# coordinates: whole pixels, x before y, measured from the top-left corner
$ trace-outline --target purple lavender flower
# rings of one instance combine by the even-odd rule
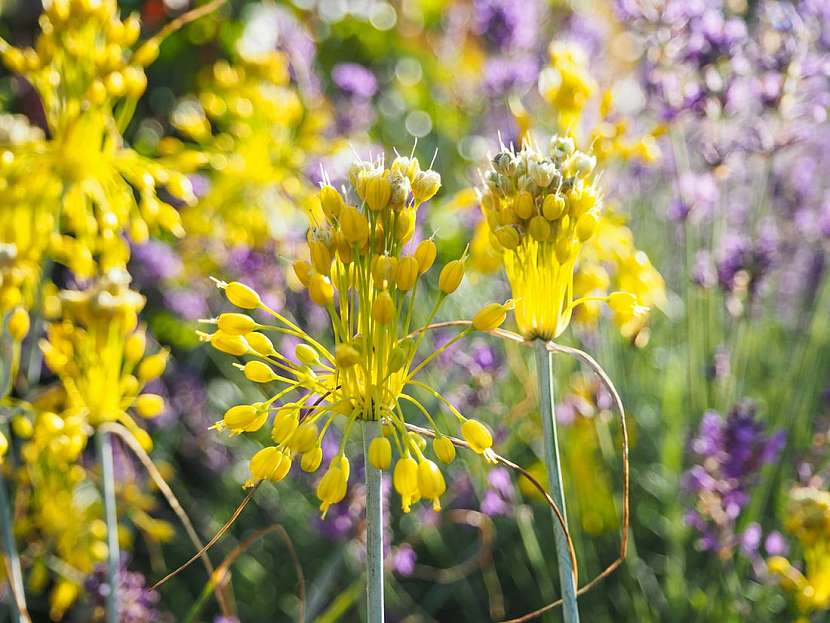
[[[365,99],[369,99],[373,97],[377,91],[377,81],[374,75],[369,69],[362,65],[355,63],[339,63],[333,67],[331,74],[333,83],[346,95]]]
[[[118,572],[118,585],[119,596],[118,619],[119,623],[158,623],[162,621],[170,621],[169,616],[163,614],[157,607],[160,597],[158,592],[148,589],[145,578],[141,573],[128,571],[123,562]],[[97,566],[93,572],[87,579],[86,590],[92,606],[93,621],[103,621],[107,596],[110,590],[107,580],[105,565],[101,564]]]
[[[181,259],[171,246],[157,241],[149,241],[145,243],[133,245],[131,253],[130,271],[137,283],[144,285],[153,285],[163,280],[174,278],[180,275],[183,267]]]
[[[482,513],[492,516],[508,515],[513,506],[513,502],[515,495],[512,481],[511,481],[509,472],[505,468],[497,467],[490,471],[487,478],[488,486],[482,497],[480,508]]]
[[[404,543],[397,547],[392,558],[392,566],[395,572],[405,577],[410,575],[414,572],[417,559],[417,555],[411,545]]]
[[[683,487],[692,497],[694,504],[686,516],[687,523],[699,533],[698,546],[707,551],[731,551],[739,545],[744,553],[756,551],[761,541],[761,533],[752,528],[739,535],[735,533],[736,520],[748,502],[752,487],[761,468],[775,460],[783,447],[785,440],[783,432],[767,435],[762,424],[756,418],[756,409],[752,404],[745,403],[735,406],[725,419],[712,410],[703,415],[696,437],[691,440],[690,447],[695,462],[683,476]]]

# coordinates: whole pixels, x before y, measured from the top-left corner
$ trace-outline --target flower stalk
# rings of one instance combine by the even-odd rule
[[[546,343],[542,340],[536,340],[534,347],[537,369],[540,403],[540,412],[543,425],[544,445],[544,455],[551,497],[562,512],[563,518],[567,522],[567,516],[561,470],[554,399],[553,353],[547,350]],[[579,623],[579,616],[574,570],[569,551],[567,539],[562,527],[555,520],[554,525],[561,591],[563,603],[563,618],[566,623]]]
[[[382,472],[369,461],[369,447],[373,439],[380,435],[380,421],[364,421],[363,426],[363,435],[365,463],[366,491],[366,553],[367,575],[367,623],[383,623],[384,619],[383,556],[383,523],[382,500]]]
[[[14,538],[10,501],[4,477],[0,476],[0,522],[3,526],[3,534],[4,548],[8,558],[10,575],[9,582],[12,589],[11,603],[12,619],[13,623],[24,623],[30,620],[25,610],[25,602],[20,603],[23,599],[24,589],[20,561]]]
[[[102,472],[104,506],[107,531],[107,580],[109,587],[109,592],[106,599],[106,623],[118,623],[119,619],[118,610],[118,582],[119,554],[118,531],[115,492],[115,482],[111,438],[109,434],[99,430],[96,435],[96,444]]]

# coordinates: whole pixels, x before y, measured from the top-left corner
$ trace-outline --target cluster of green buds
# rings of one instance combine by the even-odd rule
[[[589,300],[607,300],[613,308],[635,308],[636,296],[617,291],[607,296],[574,300],[574,271],[582,246],[595,234],[599,221],[603,201],[594,176],[596,158],[576,148],[573,138],[554,135],[545,154],[529,141],[518,153],[505,147],[493,158],[491,170],[486,174],[485,186],[481,191],[480,203],[489,231],[490,245],[501,254],[516,305],[516,319],[520,331],[525,338],[555,339],[568,326],[574,307]]]
[[[466,418],[442,394],[415,377],[450,344],[427,355],[418,363],[414,363],[425,332],[448,295],[457,290],[464,276],[464,257],[448,262],[439,273],[437,297],[425,322],[416,328],[414,314],[421,279],[431,268],[438,254],[434,241],[427,239],[416,245],[410,254],[404,248],[413,235],[416,210],[439,190],[440,178],[435,171],[421,169],[417,158],[399,157],[387,169],[381,161],[355,163],[350,174],[350,188],[340,191],[326,183],[319,192],[324,220],[315,222],[308,233],[308,260],[295,261],[292,268],[314,303],[326,309],[331,319],[334,347],[331,351],[294,322],[266,305],[255,291],[239,283],[219,283],[230,302],[240,308],[266,312],[277,324],[262,324],[245,314],[227,313],[209,321],[218,327],[214,333],[201,336],[219,350],[249,360],[239,366],[250,381],[281,386],[267,401],[231,407],[216,427],[233,433],[256,432],[269,422],[272,444],[255,454],[250,462],[251,482],[284,479],[296,456],[305,472],[318,470],[322,459],[321,440],[337,419],[345,419],[340,446],[317,487],[322,513],[345,497],[350,470],[345,448],[355,422],[380,421],[383,434],[371,441],[367,460],[381,471],[392,468],[393,444],[399,456],[393,468],[393,483],[406,512],[419,499],[430,499],[437,510],[446,485],[441,471],[428,454],[426,440],[408,429],[404,405],[423,417],[436,435],[431,450],[440,462],[452,463],[456,451],[446,432],[439,428],[432,414],[409,389],[419,390],[451,415],[473,450],[492,460],[492,434],[482,423]],[[473,330],[490,330],[502,324],[510,305],[492,304],[481,311],[459,338]],[[291,354],[279,353],[267,334],[292,336],[302,341]],[[289,402],[279,402],[295,391],[301,395]]]

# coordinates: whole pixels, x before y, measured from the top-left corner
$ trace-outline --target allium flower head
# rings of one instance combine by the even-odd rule
[[[602,210],[602,197],[594,176],[596,157],[576,148],[572,138],[555,135],[545,153],[529,142],[517,153],[510,149],[503,149],[493,158],[491,171],[486,175],[486,185],[481,194],[481,208],[490,231],[490,244],[501,253],[516,305],[516,319],[521,333],[528,339],[539,338],[549,340],[558,337],[568,325],[574,308],[586,300],[574,298],[574,272],[582,247],[595,234]],[[633,293],[615,292],[605,297],[591,297],[587,300],[607,300],[615,311],[638,315],[644,311]]]
[[[68,235],[51,242],[49,252],[79,275],[92,276],[99,262],[104,269],[125,264],[129,250],[121,234],[125,233],[138,242],[146,240],[151,229],[163,229],[180,236],[183,232],[177,210],[158,196],[157,189],[163,186],[176,199],[187,202],[194,199],[188,178],[126,147],[122,133],[138,98],[144,93],[147,83],[144,68],[157,57],[159,41],[155,38],[137,45],[141,25],[136,14],[121,20],[115,0],[90,3],[59,0],[49,3],[40,18],[41,31],[33,48],[21,49],[0,41],[3,62],[9,70],[24,76],[35,88],[43,106],[50,136],[3,144],[3,157],[0,166],[3,204],[25,204],[39,223],[50,218],[55,227],[59,216]]]
[[[800,543],[804,558],[804,572],[797,570],[784,556],[774,556],[768,560],[769,571],[774,574],[783,588],[792,593],[799,612],[806,618],[812,614],[830,609],[830,492],[820,490],[813,487],[797,487],[791,491],[786,523],[788,531],[796,537]]]
[[[130,413],[143,418],[154,418],[164,410],[164,400],[157,394],[142,392],[145,384],[158,378],[166,367],[167,351],[145,356],[146,339],[142,329],[137,328],[138,313],[144,306],[144,297],[129,288],[129,277],[124,270],[113,270],[98,280],[94,286],[84,291],[67,290],[60,292],[61,320],[47,326],[47,336],[40,344],[46,365],[60,380],[58,409],[38,409],[34,419],[34,436],[23,448],[23,456],[33,462],[42,451],[51,452],[68,462],[75,460],[85,447],[90,428],[106,422],[119,422],[129,429],[141,445],[148,449],[152,445],[149,435],[137,425]]]
[[[430,270],[437,254],[433,240],[420,241],[411,255],[403,249],[414,233],[416,210],[438,192],[441,177],[433,170],[422,170],[416,158],[398,157],[387,169],[382,160],[354,163],[350,173],[350,186],[345,194],[325,183],[318,196],[324,217],[314,218],[307,237],[309,260],[295,260],[293,270],[313,302],[327,310],[332,322],[335,349],[329,349],[294,322],[267,306],[255,291],[240,283],[219,283],[231,303],[243,309],[261,310],[275,318],[277,325],[264,325],[241,313],[222,314],[214,321],[218,331],[201,337],[226,353],[251,359],[239,367],[252,382],[280,382],[284,387],[265,402],[231,407],[217,427],[234,433],[255,432],[270,422],[273,443],[251,458],[251,481],[283,479],[297,456],[304,471],[317,471],[322,459],[321,442],[332,423],[340,417],[346,421],[339,446],[317,488],[323,514],[346,495],[351,465],[343,452],[355,422],[382,421],[384,434],[373,441],[366,457],[377,469],[391,467],[393,445],[400,457],[394,466],[393,481],[405,511],[422,497],[431,501],[437,510],[446,484],[437,465],[427,457],[425,439],[407,430],[402,402],[411,403],[438,434],[434,453],[440,458],[452,458],[443,446],[449,440],[438,431],[430,413],[409,391],[410,386],[440,401],[459,422],[461,432],[474,450],[490,458],[493,435],[479,422],[465,418],[446,398],[414,377],[450,344],[436,350],[415,366],[415,360],[426,326],[414,331],[414,311],[420,278]],[[448,295],[458,288],[464,276],[464,257],[444,265],[438,279],[439,293],[426,324],[431,321]],[[268,334],[287,334],[302,340],[291,354],[277,352]],[[488,313],[485,324],[491,329],[503,320],[503,313]],[[291,402],[278,402],[295,392],[301,394]]]

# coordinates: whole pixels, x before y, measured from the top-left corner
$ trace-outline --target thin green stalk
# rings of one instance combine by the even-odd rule
[[[380,421],[364,421],[363,428],[364,454],[367,492],[366,496],[367,590],[367,623],[383,623],[384,619],[383,553],[382,475],[381,471],[372,466],[369,462],[369,446],[372,440],[380,434]]]
[[[104,505],[107,533],[108,556],[107,561],[107,579],[109,590],[106,599],[106,623],[118,623],[119,619],[118,606],[118,586],[119,555],[118,530],[115,495],[115,483],[112,448],[110,434],[99,430],[96,434],[97,449],[102,472]]]
[[[561,511],[563,518],[567,521],[566,507],[561,472],[554,398],[553,353],[549,352],[544,341],[536,340],[535,347],[540,403],[540,410],[543,426],[545,459],[551,496]],[[558,522],[554,520],[555,539],[556,543],[561,591],[563,602],[563,619],[565,623],[579,623],[579,615],[573,569],[566,536]]]
[[[25,601],[19,604],[24,598],[24,588],[21,567],[13,532],[11,507],[4,477],[0,474],[0,521],[3,526],[3,536],[4,544],[9,563],[10,576],[9,581],[13,590],[10,598],[13,623],[23,623],[30,620],[25,610]],[[22,607],[25,612],[20,612]]]

